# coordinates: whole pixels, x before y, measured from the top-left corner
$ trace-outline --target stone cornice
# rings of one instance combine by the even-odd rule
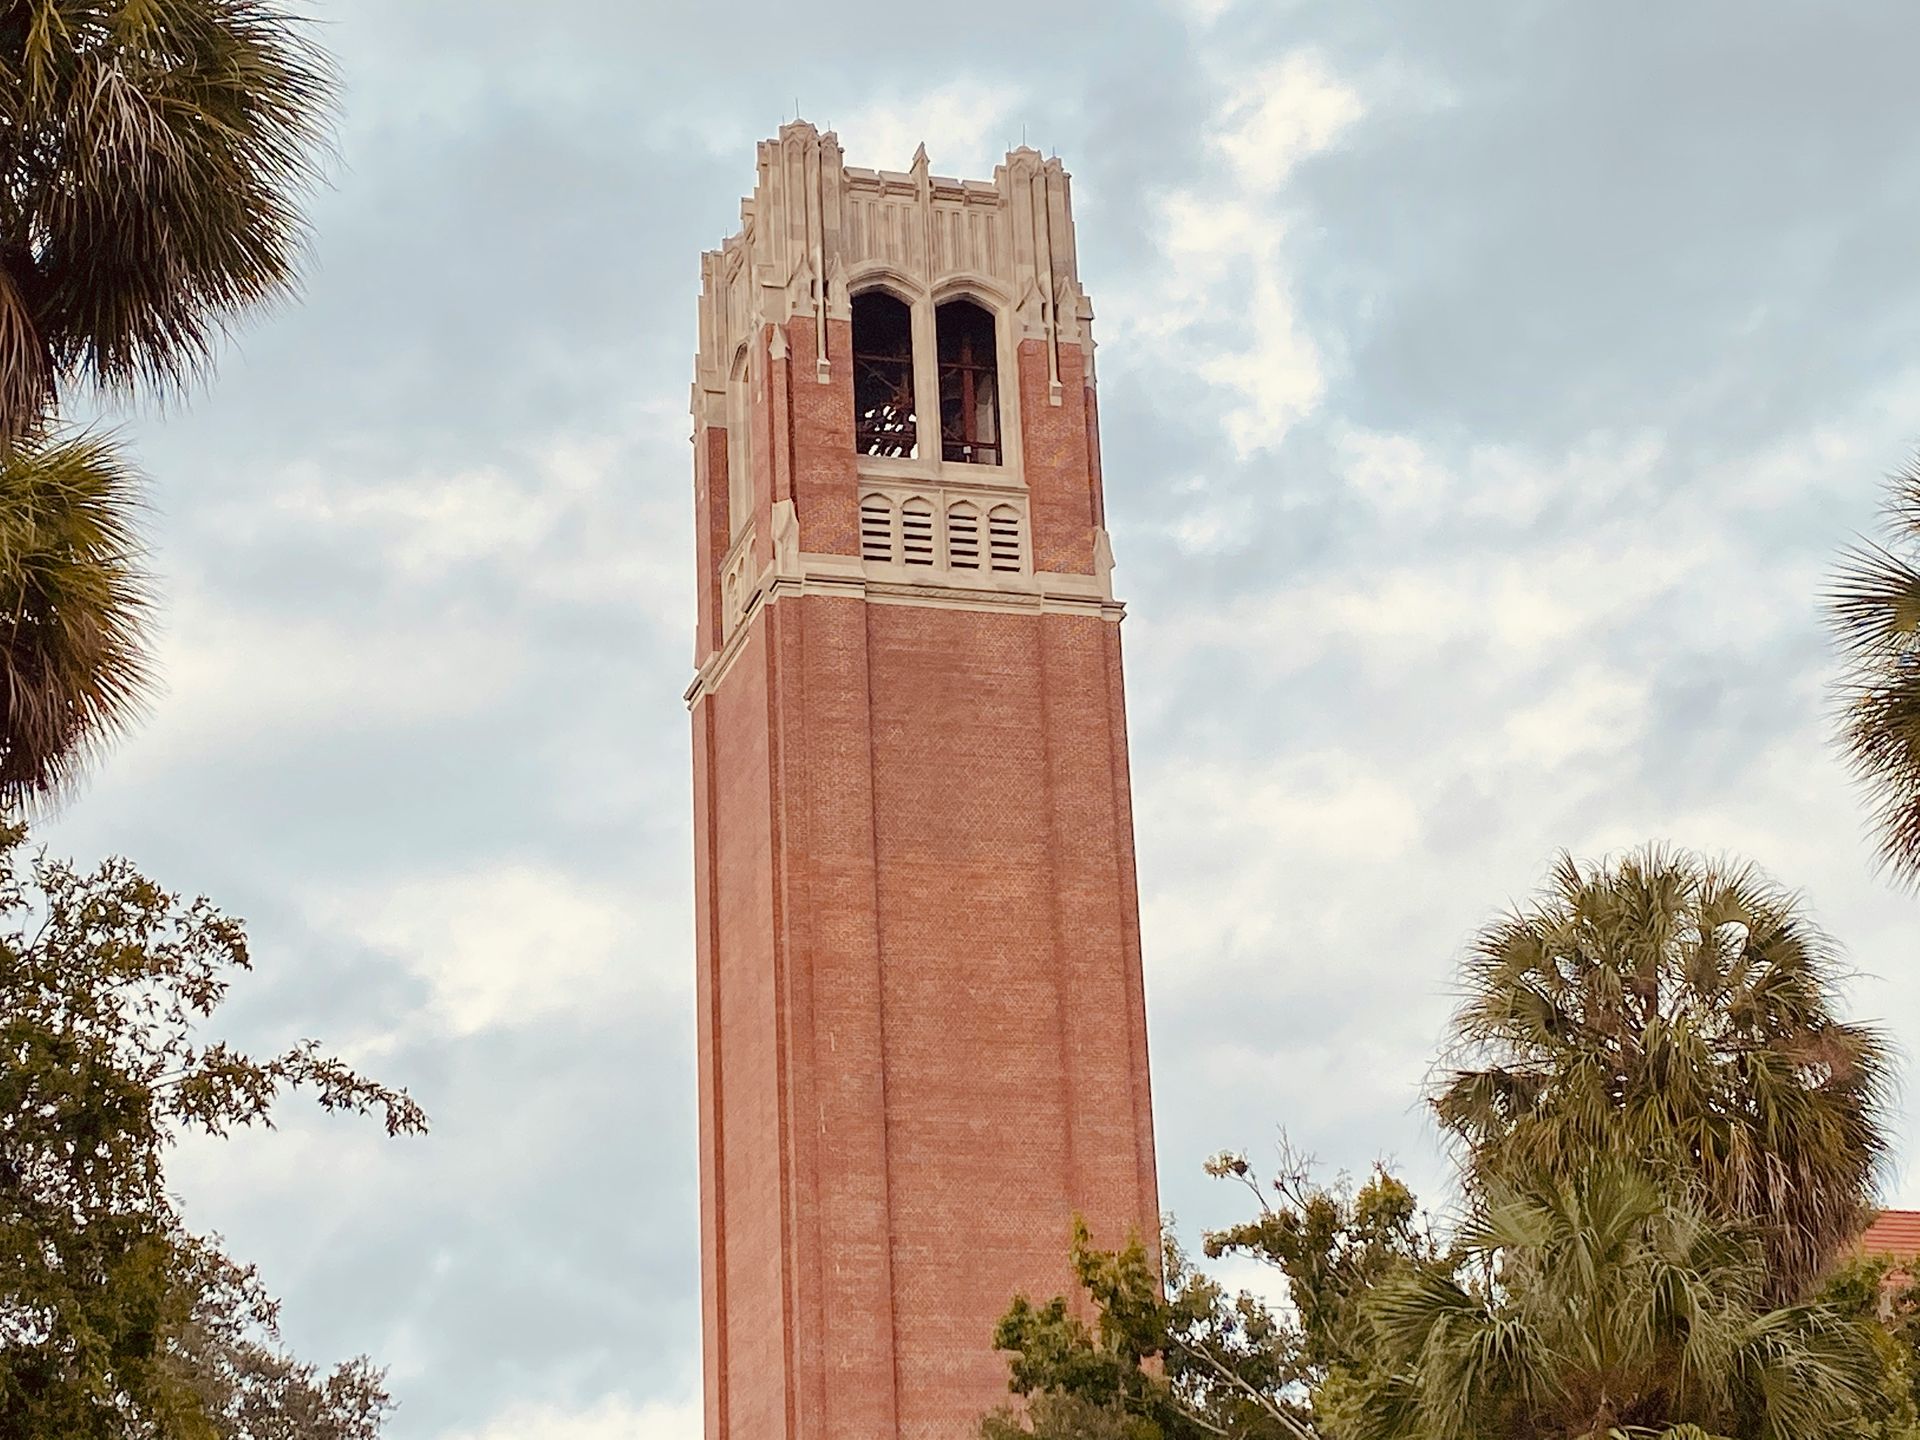
[[[1118,624],[1125,616],[1125,604],[1113,598],[1102,577],[1052,572],[983,577],[976,583],[954,583],[946,576],[931,581],[911,578],[910,566],[868,563],[848,556],[801,554],[796,571],[781,574],[768,567],[722,646],[711,654],[699,668],[683,697],[690,708],[720,686],[765,611],[785,598],[807,595],[838,597],[873,604],[991,613],[1083,615]]]

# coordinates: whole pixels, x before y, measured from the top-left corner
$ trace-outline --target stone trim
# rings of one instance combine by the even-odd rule
[[[751,593],[747,587],[752,577],[752,552],[755,539],[755,525],[750,514],[721,563],[721,628],[723,634],[729,634],[744,619]]]
[[[777,574],[778,562],[763,572],[722,646],[707,658],[682,696],[689,709],[720,686],[743,648],[757,618],[768,608],[788,596],[829,595],[873,604],[990,613],[1060,614],[1091,616],[1116,625],[1125,617],[1125,604],[1113,598],[1106,577],[1052,572],[996,575],[980,584],[930,583],[911,578],[911,566],[873,563],[839,555],[803,554],[797,573]]]

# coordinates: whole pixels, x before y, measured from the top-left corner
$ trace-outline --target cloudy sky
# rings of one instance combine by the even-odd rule
[[[183,1150],[176,1170],[190,1218],[262,1265],[308,1358],[370,1352],[392,1367],[397,1440],[684,1440],[699,1431],[688,738],[693,583],[687,401],[699,253],[733,227],[758,140],[794,112],[839,130],[852,164],[901,168],[924,139],[937,172],[981,177],[1020,138],[1061,154],[1074,175],[1082,274],[1097,307],[1109,509],[1123,593],[1162,1193],[1188,1237],[1240,1208],[1197,1168],[1218,1147],[1266,1149],[1280,1126],[1332,1168],[1389,1156],[1431,1191],[1445,1168],[1416,1106],[1462,941],[1568,847],[1585,856],[1653,837],[1751,857],[1803,892],[1861,969],[1857,1009],[1920,1037],[1919,904],[1873,879],[1857,799],[1827,745],[1818,585],[1836,547],[1872,521],[1879,482],[1920,437],[1920,141],[1909,103],[1920,16],[1910,5],[1279,4],[1269,0],[671,5],[620,0],[313,0],[345,79],[337,149],[305,300],[248,326],[191,403],[124,421],[153,473],[166,699],[47,836],[78,859],[119,852],[250,919],[260,969],[235,992],[226,1031],[264,1049],[316,1034],[427,1103],[435,1132],[413,1142],[291,1108],[280,1132]],[[1920,1203],[1911,1097],[1889,1197]]]

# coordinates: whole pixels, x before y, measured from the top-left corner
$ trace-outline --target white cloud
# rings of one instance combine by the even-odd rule
[[[1296,422],[1315,409],[1326,387],[1318,348],[1301,329],[1277,259],[1279,238],[1277,234],[1257,272],[1248,310],[1252,339],[1245,349],[1223,353],[1203,362],[1199,372],[1213,383],[1237,394],[1240,402],[1227,414],[1227,430],[1238,454],[1245,457],[1261,449],[1277,446]]]
[[[384,722],[415,722],[475,712],[506,694],[522,671],[522,652],[480,619],[407,612],[370,626],[365,616],[336,611],[277,617],[227,607],[217,596],[186,581],[172,581],[155,666],[166,694],[151,726],[140,733],[135,747],[142,755],[222,752],[237,739],[250,741],[325,731],[374,712]]]
[[[920,143],[928,144],[930,169],[935,173],[958,178],[987,179],[1010,146],[1020,142],[1020,123],[1017,117],[1021,94],[1010,87],[964,77],[904,98],[892,98],[867,104],[852,115],[833,120],[849,164],[860,167],[905,171]],[[1045,138],[1029,135],[1027,142],[1038,145]]]
[[[1319,349],[1298,323],[1282,249],[1286,226],[1277,211],[1251,203],[1235,192],[1213,193],[1188,190],[1172,193],[1159,206],[1165,282],[1145,297],[1121,296],[1116,307],[1119,327],[1135,336],[1120,348],[1150,355],[1164,365],[1170,350],[1205,380],[1234,396],[1226,412],[1226,425],[1241,456],[1282,439],[1289,428],[1316,407],[1326,387]]]
[[[585,1410],[564,1409],[556,1406],[519,1405],[509,1409],[476,1430],[466,1429],[443,1433],[439,1440],[700,1440],[703,1422],[700,1402],[692,1399],[673,1401],[650,1400],[638,1404],[622,1398],[608,1398]]]
[[[1501,727],[1507,757],[1538,766],[1559,766],[1584,755],[1618,751],[1636,743],[1645,728],[1648,688],[1644,680],[1618,670],[1589,664],[1553,688],[1543,699],[1514,711]]]
[[[1655,432],[1592,432],[1568,449],[1550,453],[1510,444],[1477,444],[1450,458],[1418,436],[1346,426],[1334,427],[1340,478],[1386,522],[1422,525],[1443,517],[1468,518],[1483,526],[1512,530],[1532,527],[1555,502],[1577,509],[1601,500],[1612,510],[1634,495],[1651,495],[1651,480],[1667,453],[1663,438]],[[1753,498],[1743,487],[1742,499]]]
[[[643,993],[654,998],[684,992],[692,971],[685,963],[683,914],[626,890],[595,886],[554,868],[502,860],[467,871],[352,888],[319,897],[309,905],[311,921],[396,958],[431,986],[430,1008],[438,1022],[457,1035],[559,1016],[589,1017],[604,1014],[609,1004]]]
[[[1113,309],[1119,328],[1140,338],[1139,350],[1164,366],[1171,341],[1190,369],[1232,397],[1225,414],[1226,428],[1240,456],[1278,444],[1290,428],[1318,406],[1327,384],[1320,349],[1299,320],[1286,250],[1288,210],[1278,190],[1299,161],[1330,146],[1365,110],[1358,92],[1335,78],[1318,52],[1300,49],[1236,88],[1221,105],[1209,130],[1209,142],[1226,163],[1221,180],[1172,191],[1157,204],[1163,264],[1152,290],[1119,295]]]
[[[544,623],[536,608],[556,605],[630,617],[638,639],[678,641],[691,634],[693,598],[686,571],[692,521],[684,487],[635,483],[651,444],[683,459],[670,440],[674,424],[656,404],[613,433],[545,436],[499,466],[375,471],[334,455],[290,465],[264,492],[207,512],[202,523],[226,552],[283,556],[294,575],[343,577],[336,583],[287,583],[277,612],[235,603],[229,577],[216,567],[172,573],[165,578],[154,666],[164,694],[153,718],[114,759],[117,773],[128,775],[185,758],[341,730],[408,726],[477,714],[502,703],[527,682]],[[355,588],[345,579],[373,569],[383,577],[378,593]]]
[[[1267,956],[1308,934],[1322,941],[1349,939],[1329,891],[1301,884],[1303,874],[1394,866],[1418,840],[1421,820],[1416,800],[1392,779],[1349,753],[1321,751],[1258,764],[1195,760],[1153,767],[1137,776],[1139,825],[1144,847],[1172,865],[1142,894],[1143,926],[1150,953],[1183,957],[1172,973],[1216,979],[1213,967],[1237,956]]]
[[[251,506],[229,513],[227,523],[234,531],[296,531],[309,541],[377,553],[386,572],[423,587],[490,569],[530,597],[596,606],[633,605],[664,623],[692,626],[684,561],[693,537],[684,488],[634,484],[636,469],[650,469],[657,454],[685,458],[663,438],[685,430],[684,418],[662,402],[638,407],[626,425],[602,434],[557,434],[526,445],[509,462],[448,472],[428,466],[401,473],[356,473],[352,462],[306,462],[278,479],[272,508]]]
[[[1508,445],[1479,445],[1468,454],[1460,502],[1460,514],[1482,523],[1520,529],[1533,524],[1556,502],[1580,512],[1596,504],[1618,511],[1630,502],[1643,501],[1650,512],[1672,497],[1654,489],[1656,474],[1669,458],[1664,435],[1648,430],[1616,434],[1596,430],[1556,456]]]
[[[1165,0],[1167,8],[1187,19],[1196,28],[1202,30],[1209,28],[1236,5],[1237,0]]]
[[[1184,647],[1229,647],[1272,675],[1291,673],[1334,651],[1378,671],[1431,663],[1437,647],[1459,643],[1510,662],[1529,662],[1605,620],[1617,620],[1643,608],[1689,572],[1713,563],[1705,548],[1678,538],[1664,545],[1648,541],[1618,550],[1575,544],[1533,560],[1471,551],[1433,560],[1386,564],[1375,574],[1347,572],[1237,599],[1207,611],[1159,617],[1151,631],[1155,641],[1174,626]]]
[[[1447,496],[1452,482],[1448,470],[1418,440],[1404,436],[1348,429],[1337,440],[1343,475],[1348,485],[1377,509],[1388,512],[1424,510],[1431,514]]]
[[[1872,877],[1862,809],[1837,756],[1825,746],[1814,695],[1780,697],[1803,715],[1804,723],[1751,753],[1739,786],[1711,799],[1661,806],[1647,814],[1608,816],[1583,843],[1584,851],[1595,854],[1618,852],[1660,835],[1710,854],[1729,854],[1754,862],[1785,882],[1806,887],[1817,915],[1830,920],[1826,907],[1836,892],[1860,890],[1897,909],[1904,901]],[[1904,976],[1906,946],[1898,951]]]
[[[1174,491],[1182,497],[1176,518],[1171,521],[1167,531],[1182,551],[1190,555],[1205,555],[1235,549],[1245,544],[1258,516],[1254,497],[1243,490],[1219,487],[1209,476],[1195,475],[1173,485]]]
[[[1254,192],[1275,191],[1299,161],[1328,148],[1345,129],[1363,116],[1366,108],[1357,91],[1336,77],[1318,50],[1300,49],[1254,75],[1232,94],[1220,112],[1213,131],[1212,142],[1229,159],[1242,185]]]
[[[436,578],[479,560],[523,556],[551,532],[560,509],[559,497],[545,487],[521,482],[495,467],[448,473],[431,473],[353,484],[311,466],[276,495],[276,507],[301,524],[321,530],[353,532],[377,539],[389,550],[393,569],[412,578]]]

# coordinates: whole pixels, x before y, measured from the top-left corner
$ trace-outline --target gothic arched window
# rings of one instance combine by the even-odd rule
[[[874,456],[913,457],[918,453],[911,315],[907,304],[884,291],[871,291],[855,296],[851,304],[855,438],[857,453]]]
[[[998,465],[1002,462],[997,387],[997,348],[993,315],[970,300],[956,299],[939,306],[936,316],[942,451],[944,461]]]

